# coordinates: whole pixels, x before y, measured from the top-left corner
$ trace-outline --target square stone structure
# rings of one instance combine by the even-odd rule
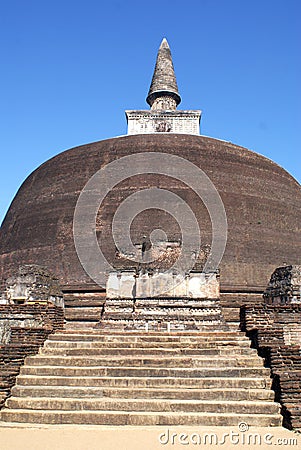
[[[164,112],[158,111],[154,112],[146,110],[145,111],[131,110],[127,110],[126,114],[128,125],[128,134],[133,134],[156,133],[164,132],[188,134],[199,135],[200,133],[200,125],[201,111],[165,111]]]
[[[111,272],[108,278],[106,290],[108,299],[144,298],[163,297],[205,299],[218,299],[220,295],[220,286],[218,273],[208,273],[192,271],[184,278],[178,274],[170,272],[152,274],[154,273],[142,272],[137,274],[134,270],[130,271]]]

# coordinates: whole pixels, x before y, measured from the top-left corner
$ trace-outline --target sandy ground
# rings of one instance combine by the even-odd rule
[[[261,449],[269,449],[277,447],[288,449],[296,449],[301,450],[301,435],[280,427],[266,428],[250,427],[246,431],[244,427],[213,427],[209,429],[204,427],[167,426],[147,427],[121,426],[117,427],[81,425],[71,425],[29,426],[0,423],[0,450],[7,450],[145,450],[185,449],[250,449],[254,450]]]

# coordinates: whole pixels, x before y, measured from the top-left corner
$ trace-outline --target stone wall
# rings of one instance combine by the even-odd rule
[[[178,298],[190,298],[215,299],[219,298],[220,292],[219,277],[219,273],[205,273],[192,271],[184,278],[180,275],[165,271],[164,273],[143,271],[137,273],[135,270],[123,270],[125,271],[113,272],[109,274],[106,291],[108,299],[137,298],[167,297]]]
[[[103,310],[100,323],[100,327],[112,329],[116,328],[125,330],[134,329],[176,331],[226,328],[226,324],[222,314],[219,301],[220,289],[218,272],[208,273],[192,271],[184,277],[171,271],[161,272],[150,270],[137,271],[133,270],[123,270],[109,273],[106,292],[107,298]]]
[[[64,322],[64,309],[50,303],[46,305],[37,304],[33,305],[0,305],[0,408],[2,407],[6,399],[10,394],[11,387],[15,384],[15,381],[26,356],[36,354],[50,333],[63,328]]]
[[[99,325],[101,328],[125,330],[165,331],[212,330],[228,329],[221,312],[221,308],[218,299],[194,299],[165,297],[167,298],[146,298],[133,300],[131,299],[107,299]]]
[[[17,329],[21,328],[22,330],[29,329],[45,328],[54,331],[63,327],[64,323],[64,312],[63,308],[54,305],[50,303],[47,305],[42,305],[38,304],[32,305],[0,305],[0,344],[8,344],[11,340],[12,329],[17,328]]]
[[[262,305],[246,306],[242,307],[241,312],[241,326],[243,330],[247,332],[253,343],[253,346],[258,349],[259,354],[265,358],[266,362],[271,368],[275,391],[277,400],[281,402],[284,419],[284,424],[289,428],[301,430],[301,344],[301,304],[295,304],[280,305],[270,304],[260,304]]]

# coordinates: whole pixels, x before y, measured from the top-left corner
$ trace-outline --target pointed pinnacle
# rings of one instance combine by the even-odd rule
[[[162,40],[162,41],[159,48],[169,48],[169,45],[167,39],[164,37]]]
[[[156,98],[164,96],[169,96],[175,99],[177,106],[181,100],[178,90],[170,49],[166,38],[163,38],[158,53],[154,72],[151,84],[146,101],[151,107]]]

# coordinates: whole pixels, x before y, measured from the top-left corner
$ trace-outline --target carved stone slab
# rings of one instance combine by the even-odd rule
[[[133,271],[110,272],[107,283],[106,292],[108,299],[121,298],[151,298],[160,296],[178,298],[219,298],[220,292],[219,273],[190,272],[184,279],[179,274],[175,274],[171,272],[154,273],[145,271],[137,273]]]
[[[273,303],[278,304],[301,303],[301,265],[291,265],[277,268],[273,273],[270,280],[269,284],[264,294],[264,298],[267,303],[271,304]]]

